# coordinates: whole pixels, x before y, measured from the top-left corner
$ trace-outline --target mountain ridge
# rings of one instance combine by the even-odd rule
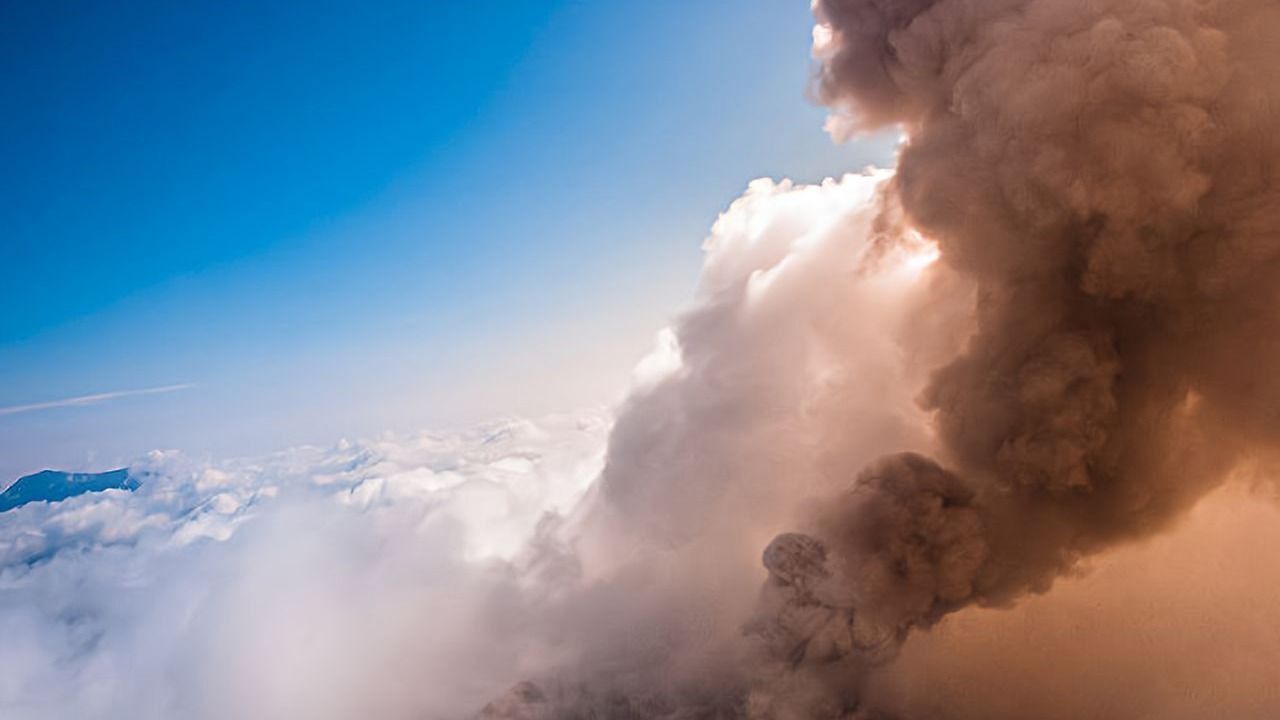
[[[83,494],[114,489],[133,491],[141,484],[130,475],[126,467],[99,473],[73,473],[48,469],[19,478],[0,494],[0,514],[32,502],[58,502]]]

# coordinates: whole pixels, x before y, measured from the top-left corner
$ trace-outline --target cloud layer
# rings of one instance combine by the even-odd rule
[[[136,492],[108,491],[53,504],[33,503],[0,516],[0,717],[24,719],[109,718],[453,717],[477,707],[519,671],[519,660],[499,646],[474,642],[471,633],[490,624],[506,594],[519,592],[513,566],[546,513],[573,508],[598,472],[607,421],[597,414],[495,423],[462,434],[395,437],[325,449],[306,448],[259,460],[213,465],[159,453],[131,468],[144,482]]]

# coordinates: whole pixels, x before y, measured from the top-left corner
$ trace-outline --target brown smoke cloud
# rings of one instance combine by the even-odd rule
[[[1046,0],[817,0],[819,93],[839,114],[837,125],[850,132],[896,122],[907,134],[889,192],[901,204],[907,222],[938,243],[943,262],[976,285],[976,330],[959,354],[935,371],[920,397],[936,431],[938,462],[912,454],[886,458],[860,473],[843,495],[810,518],[808,533],[824,558],[810,573],[823,592],[804,591],[771,568],[781,614],[814,607],[840,614],[848,648],[811,663],[868,665],[909,634],[966,605],[1000,606],[1048,587],[1090,554],[1166,528],[1243,461],[1260,461],[1276,441],[1280,356],[1280,274],[1275,173],[1280,148],[1271,134],[1280,85],[1263,80],[1278,57],[1262,36],[1280,30],[1280,12],[1272,4],[1253,2]],[[859,706],[856,668],[832,681],[822,712]],[[776,715],[810,700],[784,689]],[[793,643],[810,643],[807,625],[790,632]],[[877,638],[869,650],[859,637]]]
[[[1243,685],[1204,673],[1214,653],[1164,641],[1196,699],[1152,684],[1149,673],[1112,666],[1143,689],[1131,696],[1052,705],[1034,692],[1070,694],[1072,688],[1034,668],[1028,642],[1001,642],[1040,614],[1053,618],[1028,631],[1085,691],[1123,692],[1090,673],[1079,643],[1134,654],[1096,631],[1069,638],[1070,615],[1104,601],[1101,625],[1134,628],[1143,597],[1167,591],[1172,576],[1206,576],[1167,548],[1131,556],[1162,564],[1149,578],[1134,572],[1105,587],[1078,579],[1092,558],[1105,565],[1174,525],[1235,472],[1272,468],[1280,422],[1280,118],[1280,6],[1259,0],[814,0],[818,96],[833,109],[832,129],[842,136],[896,124],[905,134],[896,172],[809,188],[757,184],[713,230],[699,304],[672,331],[668,369],[641,386],[620,413],[600,486],[571,550],[576,581],[611,594],[614,626],[564,643],[582,650],[545,686],[520,686],[490,716],[582,716],[811,718],[1194,717],[1186,709],[1243,708],[1237,717],[1264,717],[1280,705],[1251,686],[1235,704],[1211,696]],[[999,694],[997,668],[1026,667],[1027,690]],[[1271,665],[1280,646],[1264,642],[1255,653]],[[1170,604],[1185,613],[1221,606],[1216,602]],[[759,548],[768,577],[759,591]],[[1251,523],[1275,519],[1239,511]]]

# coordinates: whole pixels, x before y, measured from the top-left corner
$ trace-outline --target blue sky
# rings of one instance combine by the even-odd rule
[[[821,131],[823,112],[805,98],[811,18],[805,1],[653,0],[649,2],[430,2],[6,3],[0,13],[0,88],[7,99],[0,126],[5,162],[0,172],[0,409],[106,394],[94,401],[0,413],[0,484],[15,474],[50,465],[79,470],[114,466],[152,448],[176,448],[194,454],[238,454],[406,427],[463,423],[493,415],[547,412],[614,400],[655,331],[688,299],[698,271],[700,241],[717,213],[758,175],[812,180],[892,159],[886,138],[835,147]],[[115,394],[175,385],[169,393]]]

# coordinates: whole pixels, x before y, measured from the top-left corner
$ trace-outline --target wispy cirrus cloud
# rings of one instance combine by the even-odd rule
[[[93,405],[125,397],[171,393],[193,388],[194,384],[186,383],[148,388],[106,392],[73,397],[37,403],[0,407],[0,416],[5,416],[57,408]]]

